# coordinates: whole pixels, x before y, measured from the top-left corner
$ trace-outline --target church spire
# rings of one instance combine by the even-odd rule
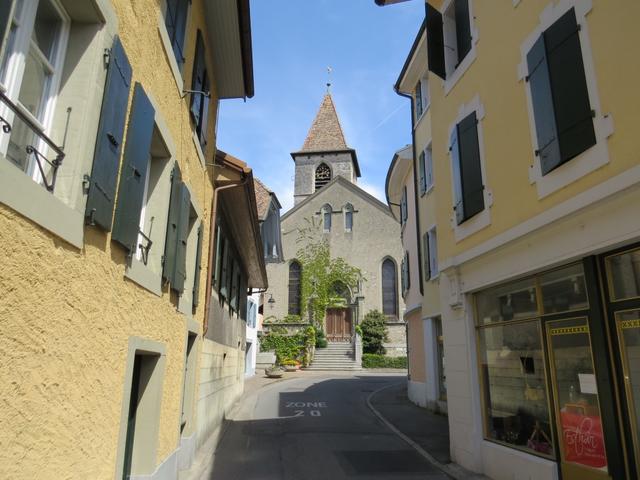
[[[304,142],[301,152],[341,151],[350,149],[346,143],[343,131],[330,92],[326,92],[321,105]]]

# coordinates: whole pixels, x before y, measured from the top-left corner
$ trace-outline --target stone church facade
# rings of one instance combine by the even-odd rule
[[[400,237],[400,226],[390,212],[389,207],[359,187],[356,180],[360,175],[356,151],[347,146],[331,95],[327,92],[301,150],[291,154],[295,164],[294,207],[283,215],[281,220],[283,261],[268,263],[267,268],[269,287],[265,295],[264,320],[279,320],[290,314],[298,314],[302,309],[300,302],[301,265],[296,260],[297,252],[305,245],[300,241],[303,230],[311,233],[312,241],[322,239],[328,242],[332,257],[342,257],[351,265],[360,269],[364,279],[355,291],[348,292],[349,323],[344,328],[351,335],[354,326],[362,321],[365,314],[372,310],[379,310],[387,316],[389,331],[389,341],[386,345],[388,355],[406,355],[405,326],[401,319],[405,308],[401,293],[401,267],[403,252]],[[332,322],[325,321],[325,330],[330,333]]]

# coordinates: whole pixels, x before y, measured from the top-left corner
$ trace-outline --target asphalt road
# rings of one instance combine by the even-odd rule
[[[246,397],[235,412],[215,453],[213,468],[204,478],[219,480],[325,480],[352,479],[445,480],[449,478],[434,467],[386,427],[368,408],[366,400],[371,393],[387,385],[406,381],[404,376],[359,374],[346,376],[308,376],[271,385]]]

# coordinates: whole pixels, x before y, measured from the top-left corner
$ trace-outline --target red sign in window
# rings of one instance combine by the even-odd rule
[[[565,461],[596,468],[606,467],[607,463],[604,443],[604,439],[601,420],[600,416],[582,415],[582,414],[563,411],[561,417],[563,436],[563,448],[565,456]]]

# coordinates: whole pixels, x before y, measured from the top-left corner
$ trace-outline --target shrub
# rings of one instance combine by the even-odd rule
[[[385,322],[385,316],[377,310],[373,310],[366,314],[362,323],[361,323],[363,346],[363,352],[366,353],[383,355],[387,352],[382,344],[388,339],[387,334],[387,328]]]
[[[324,330],[323,332],[320,328],[316,333],[316,345],[315,343],[316,348],[326,348],[327,346],[327,341],[325,337]]]
[[[281,334],[273,331],[267,334],[262,336],[260,342],[262,351],[275,351],[277,364],[284,365],[299,362],[306,366],[311,362],[311,347],[316,343],[315,334],[315,330],[312,326],[308,326],[305,330],[294,335]]]
[[[388,368],[407,369],[407,357],[390,357],[382,355],[375,354],[365,353],[362,358],[362,368]]]
[[[278,323],[302,323],[301,316],[299,315],[292,314],[288,314]]]
[[[363,335],[363,331],[361,326],[360,325],[356,325],[355,327],[355,331],[361,338]]]

